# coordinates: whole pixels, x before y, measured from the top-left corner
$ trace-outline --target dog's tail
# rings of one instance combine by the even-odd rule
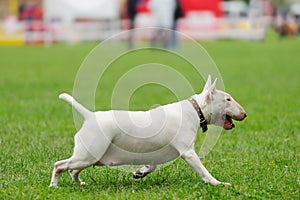
[[[73,106],[85,119],[89,117],[90,116],[92,112],[79,103],[70,95],[66,93],[63,93],[59,95],[59,99],[61,99],[67,102]]]

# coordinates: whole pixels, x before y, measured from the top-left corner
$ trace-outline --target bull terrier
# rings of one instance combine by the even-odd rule
[[[84,123],[74,138],[75,144],[73,154],[70,158],[56,162],[54,165],[50,187],[57,187],[59,178],[62,173],[68,170],[74,182],[86,184],[80,180],[79,175],[82,170],[90,166],[99,166],[142,165],[142,167],[133,172],[133,178],[142,178],[156,169],[156,166],[173,160],[180,157],[201,177],[204,182],[214,185],[231,185],[228,183],[222,182],[213,177],[203,165],[194,149],[194,145],[198,130],[201,128],[204,133],[207,129],[207,125],[211,124],[221,126],[227,131],[235,127],[232,119],[241,121],[247,116],[245,110],[228,93],[216,89],[216,80],[212,83],[209,75],[203,90],[200,94],[196,94],[185,100],[162,106],[146,111],[134,111],[114,110],[93,112],[87,109],[76,101],[73,97],[65,93],[59,95],[59,98],[64,100],[69,103],[81,114],[84,119]]]

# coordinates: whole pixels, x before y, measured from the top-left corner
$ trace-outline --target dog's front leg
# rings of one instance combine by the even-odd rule
[[[213,185],[217,185],[221,184],[226,185],[230,185],[230,183],[223,183],[214,178],[203,165],[198,156],[193,149],[191,149],[184,153],[183,153],[181,157],[192,167],[197,174],[201,176],[201,177],[205,183],[209,183]]]

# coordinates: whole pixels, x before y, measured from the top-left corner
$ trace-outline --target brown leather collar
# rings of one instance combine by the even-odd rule
[[[206,121],[204,116],[197,102],[194,98],[193,99],[192,97],[187,100],[192,104],[198,115],[200,119],[200,127],[201,127],[203,132],[206,132],[208,128],[207,127],[207,121]]]

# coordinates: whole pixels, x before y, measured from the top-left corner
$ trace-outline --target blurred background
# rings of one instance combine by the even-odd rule
[[[137,0],[133,1],[121,0],[87,0],[83,1],[79,0],[0,0],[0,45],[50,44],[60,42],[100,41],[122,30],[127,30],[134,27],[137,28],[156,26],[154,18],[154,14],[150,4],[152,0]],[[279,36],[286,37],[297,37],[299,34],[300,18],[300,0],[256,0],[234,1],[212,0],[177,0],[180,7],[180,15],[176,21],[176,30],[188,35],[197,40],[234,39],[257,40],[264,40],[266,36],[266,30],[270,28],[278,33]],[[149,32],[140,32],[136,37],[142,39],[149,39]],[[162,6],[165,1],[161,1]]]

